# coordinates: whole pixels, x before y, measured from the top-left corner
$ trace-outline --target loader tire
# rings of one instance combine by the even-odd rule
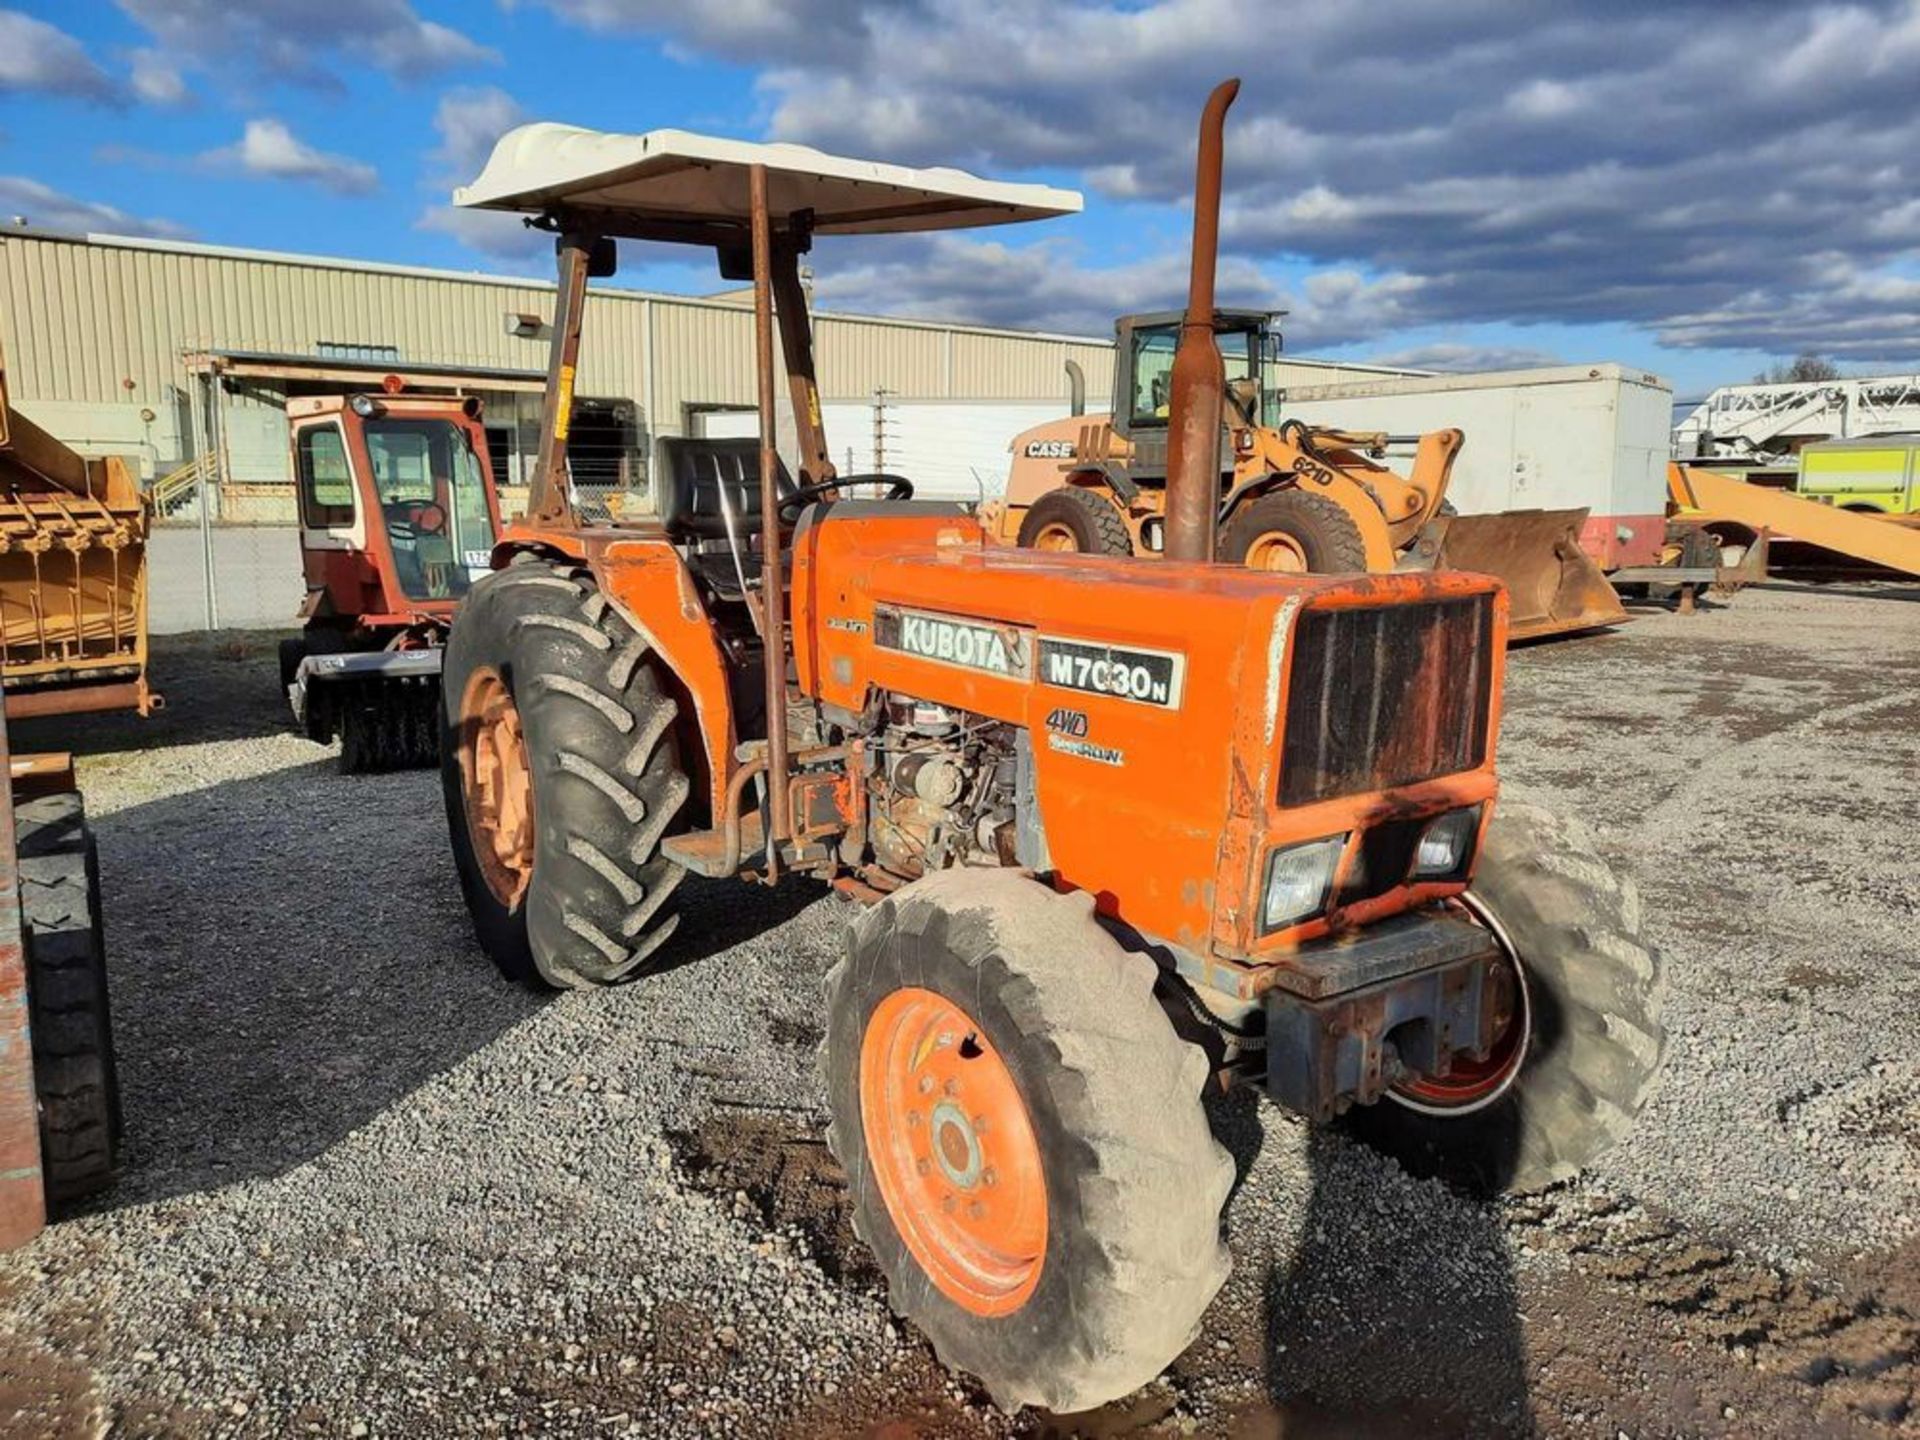
[[[1018,545],[1023,548],[1122,556],[1133,554],[1133,544],[1125,519],[1112,502],[1093,491],[1073,486],[1065,486],[1040,496],[1029,509],[1018,530]]]
[[[1568,1179],[1628,1132],[1655,1085],[1666,1045],[1661,1013],[1666,983],[1660,958],[1641,938],[1638,892],[1603,861],[1585,828],[1553,810],[1503,796],[1492,821],[1468,898],[1474,916],[1494,930],[1524,976],[1527,1029],[1506,1036],[1507,1054],[1519,1049],[1517,1066],[1504,1066],[1499,1045],[1486,1068],[1462,1067],[1452,1081],[1396,1088],[1381,1102],[1344,1117],[1350,1132],[1395,1156],[1414,1174],[1437,1176],[1475,1194],[1532,1192]]]
[[[825,983],[829,1022],[821,1057],[830,1110],[829,1148],[849,1176],[853,1227],[887,1276],[892,1307],[929,1337],[945,1365],[977,1375],[1004,1408],[1028,1404],[1070,1413],[1100,1405],[1146,1384],[1188,1345],[1230,1268],[1219,1225],[1235,1166],[1212,1134],[1200,1098],[1211,1068],[1201,1048],[1179,1039],[1155,995],[1156,966],[1121,947],[1096,921],[1089,895],[1065,896],[1010,870],[944,871],[905,887],[859,918]]]
[[[49,1210],[56,1212],[109,1186],[117,1175],[122,1121],[110,1019],[96,852],[80,796],[68,792],[23,802],[15,810],[32,1054],[39,1113],[42,1176]]]
[[[691,787],[679,761],[676,702],[663,685],[657,657],[594,584],[588,572],[528,558],[477,581],[461,605],[447,643],[442,680],[441,771],[452,846],[462,887],[482,945],[503,973],[518,981],[581,989],[635,978],[674,932],[679,918],[669,903],[685,871],[660,853],[659,840],[676,828]],[[503,809],[487,797],[510,792],[522,798]],[[523,813],[527,825],[500,824],[500,817]]]
[[[1343,574],[1367,571],[1365,540],[1357,524],[1338,502],[1292,487],[1264,493],[1239,506],[1221,531],[1217,553],[1221,561],[1281,573]]]

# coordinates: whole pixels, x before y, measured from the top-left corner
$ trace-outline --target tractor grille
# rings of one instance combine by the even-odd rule
[[[1280,804],[1293,806],[1391,787],[1461,772],[1478,766],[1486,754],[1492,633],[1492,596],[1483,595],[1432,603],[1306,610],[1296,625],[1279,794]]]

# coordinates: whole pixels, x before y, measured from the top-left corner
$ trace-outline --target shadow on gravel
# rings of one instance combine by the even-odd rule
[[[1268,1436],[1385,1440],[1532,1435],[1527,1366],[1517,1290],[1497,1205],[1450,1196],[1440,1207],[1421,1203],[1410,1217],[1398,1185],[1383,1185],[1379,1158],[1337,1132],[1313,1126],[1306,1140],[1311,1189],[1295,1251],[1275,1261],[1263,1285],[1261,1321],[1266,1393],[1262,1400],[1223,1418],[1218,1432],[1242,1440]],[[1230,1097],[1215,1110],[1216,1131],[1245,1175],[1280,1116],[1265,1101],[1246,1093]]]
[[[786,876],[771,888],[734,879],[707,879],[689,874],[676,894],[684,916],[672,939],[659,951],[659,960],[644,973],[655,975],[705,961],[755,937],[769,933],[831,893],[822,883],[804,877]]]
[[[502,982],[478,951],[453,879],[436,777],[430,772],[342,778],[329,758],[255,777],[233,780],[93,817],[100,850],[114,1022],[127,1131],[123,1181],[103,1198],[104,1209],[204,1191],[278,1174],[304,1163],[541,1008],[547,999]]]
[[[290,706],[278,688],[278,639],[295,632],[291,630],[229,631],[152,637],[148,679],[151,687],[165,697],[165,705],[143,720],[131,710],[21,720],[8,724],[14,750],[64,750],[84,754],[149,751],[219,740],[231,740],[295,732]],[[329,753],[315,746],[315,756]]]
[[[280,1174],[313,1159],[441,1073],[463,1062],[556,998],[502,980],[478,947],[454,877],[437,771],[341,777],[329,757],[255,777],[233,780],[93,817],[101,858],[114,1020],[128,1136],[123,1181],[100,1202],[112,1209]],[[736,884],[689,884],[681,933],[663,956],[667,967],[696,963],[791,916],[820,898],[819,887],[790,883],[768,891]]]

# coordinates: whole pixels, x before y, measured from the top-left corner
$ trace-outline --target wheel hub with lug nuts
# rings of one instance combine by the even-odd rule
[[[1010,1070],[973,1021],[957,1004],[930,990],[908,986],[887,996],[868,1019],[861,1052],[861,1110],[867,1153],[891,1221],[913,1258],[944,1296],[976,1315],[995,1316],[1018,1310],[1037,1286],[1045,1251],[1047,1210],[1043,1165],[1031,1122]]]

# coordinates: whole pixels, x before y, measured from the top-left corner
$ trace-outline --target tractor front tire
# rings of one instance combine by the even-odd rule
[[[1011,871],[956,869],[907,885],[859,918],[825,984],[829,1019],[822,1057],[831,1115],[829,1146],[850,1179],[853,1229],[880,1261],[894,1309],[925,1332],[945,1364],[978,1376],[1004,1408],[1030,1404],[1065,1413],[1093,1408],[1146,1384],[1189,1344],[1230,1267],[1219,1224],[1235,1166],[1212,1134],[1200,1098],[1210,1070],[1203,1050],[1179,1038],[1155,995],[1155,964],[1123,949],[1097,922],[1089,895],[1065,896]]]
[[[96,849],[78,794],[62,793],[27,801],[15,807],[22,922],[35,1085],[39,1111],[42,1175],[49,1210],[57,1212],[109,1186],[117,1175],[122,1119],[110,1019]]]
[[[679,918],[669,903],[685,871],[660,852],[659,842],[675,825],[690,792],[675,734],[678,706],[661,681],[658,658],[583,571],[526,558],[477,582],[461,606],[448,639],[442,679],[440,751],[444,798],[459,879],[482,946],[505,975],[524,982],[579,989],[637,977],[673,933]]]
[[[1349,1112],[1343,1122],[1352,1134],[1395,1156],[1413,1173],[1441,1178],[1473,1194],[1530,1193],[1571,1178],[1628,1131],[1653,1091],[1664,1053],[1664,974],[1658,954],[1640,939],[1639,901],[1633,884],[1610,869],[1583,826],[1552,810],[1502,795],[1467,899],[1474,915],[1495,932],[1522,975],[1525,1002],[1516,1021],[1529,1027],[1514,1040],[1525,1047],[1504,1086],[1476,1096],[1469,1081],[1397,1088],[1378,1104]]]
[[[1366,544],[1358,525],[1336,501],[1289,486],[1262,494],[1239,506],[1221,531],[1217,554],[1221,561],[1279,573],[1343,574],[1367,571]]]
[[[1121,556],[1133,554],[1132,539],[1124,518],[1114,503],[1095,491],[1067,485],[1040,496],[1028,510],[1019,527],[1017,543],[1022,548]]]

